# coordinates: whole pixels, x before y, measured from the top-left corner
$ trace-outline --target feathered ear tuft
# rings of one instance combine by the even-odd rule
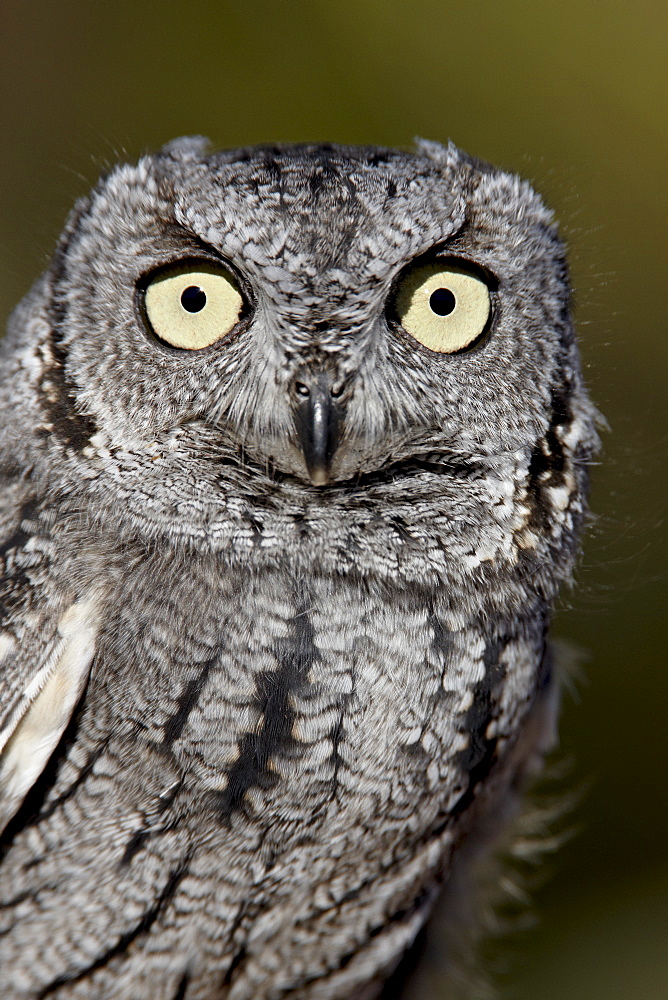
[[[211,140],[204,136],[198,135],[181,137],[171,140],[161,147],[159,154],[165,156],[169,157],[182,163],[197,162],[204,158],[211,149],[212,145]]]
[[[417,153],[426,157],[447,169],[451,169],[461,162],[462,155],[458,148],[449,140],[447,145],[418,137],[414,137]]]

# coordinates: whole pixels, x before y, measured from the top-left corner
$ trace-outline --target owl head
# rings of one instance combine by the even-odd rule
[[[16,313],[5,349],[35,385],[26,398],[39,399],[37,430],[47,441],[43,474],[64,461],[72,491],[95,491],[114,516],[169,523],[169,532],[212,538],[221,518],[242,519],[260,505],[300,518],[306,508],[347,519],[351,503],[376,504],[383,517],[393,503],[423,519],[429,502],[462,523],[495,503],[500,487],[482,497],[474,483],[516,481],[542,475],[545,483],[567,453],[577,465],[595,448],[594,415],[581,383],[571,320],[566,258],[549,211],[527,183],[472,159],[454,148],[421,141],[415,153],[329,145],[264,147],[209,153],[205,139],[185,137],[134,164],[115,167],[73,211],[50,269]]]

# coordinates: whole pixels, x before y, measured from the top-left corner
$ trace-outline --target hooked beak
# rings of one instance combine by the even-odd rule
[[[339,443],[343,409],[334,396],[328,380],[325,376],[321,375],[311,380],[295,382],[295,388],[301,400],[298,406],[295,419],[296,426],[307,470],[313,485],[321,486],[329,482],[332,459]]]

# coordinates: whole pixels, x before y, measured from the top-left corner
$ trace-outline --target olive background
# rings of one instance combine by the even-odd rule
[[[668,998],[668,913],[666,685],[666,370],[667,160],[666,15],[663,0],[530,2],[526,0],[372,0],[203,2],[3,0],[0,10],[0,314],[4,318],[43,268],[72,202],[118,157],[135,158],[179,134],[207,134],[217,146],[279,141],[326,140],[410,148],[413,136],[453,141],[468,152],[530,178],[556,212],[570,247],[576,314],[586,375],[594,398],[610,425],[593,483],[591,524],[575,590],[561,600],[553,632],[581,651],[578,678],[564,697],[561,737],[563,755],[571,761],[565,787],[584,789],[572,820],[578,832],[547,864],[552,876],[533,893],[537,925],[500,948],[501,984],[507,996],[523,1000]],[[437,971],[428,969],[429,993],[416,986],[410,1000],[444,996]]]

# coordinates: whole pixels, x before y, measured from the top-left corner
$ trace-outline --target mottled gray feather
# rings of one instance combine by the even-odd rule
[[[73,212],[49,270],[15,312],[0,351],[0,597],[0,714],[10,727],[26,716],[25,692],[54,651],[67,609],[83,607],[91,656],[68,691],[77,703],[58,743],[37,757],[1,844],[0,963],[7,1000],[247,1000],[371,998],[415,938],[465,843],[489,840],[550,741],[555,690],[545,645],[553,596],[570,579],[586,508],[587,464],[596,448],[595,415],[582,384],[572,325],[565,253],[550,214],[527,183],[431,142],[412,154],[373,148],[318,146],[245,149],[209,154],[199,139],[173,142],[158,154],[115,168]],[[434,355],[397,326],[387,308],[397,279],[416,260],[437,253],[471,262],[489,276],[494,312],[489,336],[468,353]],[[236,334],[200,352],[179,352],[155,340],[142,319],[141,287],[157,267],[201,255],[228,262],[250,302]],[[346,418],[326,486],[309,482],[290,389],[303,372],[339,379]]]

